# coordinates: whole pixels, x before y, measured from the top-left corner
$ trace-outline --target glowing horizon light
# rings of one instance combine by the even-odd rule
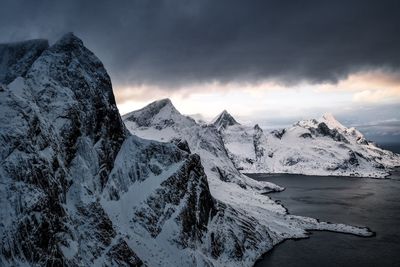
[[[400,103],[400,79],[398,75],[380,70],[359,72],[351,75],[335,84],[314,84],[303,82],[296,85],[284,85],[271,81],[260,82],[255,84],[247,83],[221,83],[215,82],[189,85],[183,88],[174,89],[150,85],[144,85],[128,87],[118,87],[115,91],[116,99],[119,110],[123,114],[142,108],[150,102],[164,98],[170,98],[179,111],[184,114],[200,114],[206,119],[212,118],[218,114],[224,109],[239,117],[246,118],[257,118],[305,116],[316,113],[316,111],[333,111],[351,109],[358,106],[364,105],[392,103]]]

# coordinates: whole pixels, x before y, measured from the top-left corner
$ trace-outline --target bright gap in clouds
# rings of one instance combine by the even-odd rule
[[[142,107],[152,101],[167,97],[171,98],[175,106],[184,114],[200,114],[207,118],[212,118],[225,109],[229,111],[234,115],[241,117],[250,117],[262,115],[267,117],[274,116],[291,116],[299,112],[303,112],[312,107],[316,108],[329,106],[333,108],[343,103],[351,101],[353,96],[350,92],[324,92],[316,90],[313,86],[305,85],[288,88],[278,86],[267,83],[256,85],[225,84],[223,85],[213,84],[205,84],[197,86],[191,86],[184,89],[173,91],[143,86],[139,87],[131,87],[118,90],[116,92],[117,103],[121,113],[123,114]],[[274,111],[274,115],[269,113]]]
[[[231,83],[221,84],[217,82],[193,85],[178,89],[144,85],[133,87],[117,87],[115,93],[118,106],[122,114],[138,109],[153,101],[167,97],[171,99],[178,110],[184,114],[200,114],[207,120],[211,119],[225,109],[244,122],[254,123],[260,120],[268,121],[268,119],[275,121],[279,124],[279,120],[286,121],[292,118],[305,118],[318,117],[325,112],[331,112],[335,114],[341,114],[361,107],[387,104],[400,103],[400,80],[398,76],[378,70],[376,71],[366,71],[353,74],[336,84],[312,84],[303,82],[298,85],[290,86],[281,85],[270,81],[255,84],[243,83]],[[393,114],[393,118],[397,118],[400,114]]]
[[[256,84],[234,83],[222,84],[217,82],[192,85],[182,88],[174,89],[145,85],[133,87],[117,87],[115,91],[116,99],[119,110],[123,114],[139,109],[153,101],[169,97],[180,112],[208,122],[226,108],[241,124],[253,125],[257,123],[263,128],[272,129],[287,127],[301,119],[320,118],[324,112],[331,112],[343,123],[348,126],[354,126],[361,130],[370,139],[381,143],[390,142],[398,142],[400,138],[400,80],[398,76],[379,71],[367,71],[354,74],[335,84],[312,84],[303,82],[294,86],[287,86],[268,81]]]

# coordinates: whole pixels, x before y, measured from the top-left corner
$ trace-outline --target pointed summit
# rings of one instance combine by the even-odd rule
[[[158,100],[151,103],[148,105],[158,105],[162,107],[169,106],[175,109],[176,110],[173,104],[172,105],[172,101],[168,98],[163,98],[165,99]]]
[[[218,115],[215,119],[213,119],[211,123],[218,129],[224,129],[229,126],[235,125],[239,125],[239,124],[226,110],[222,110],[224,111]]]
[[[65,34],[56,42],[55,46],[56,45],[74,45],[83,46],[83,41],[75,35],[74,34],[73,32],[69,32]]]
[[[95,67],[99,66],[103,66],[102,62],[88,49],[85,46],[82,40],[71,32],[64,34],[54,45],[49,48],[49,53],[65,53],[70,54],[73,52],[74,56],[78,58],[82,62],[91,62]],[[90,65],[86,66],[90,68]]]
[[[325,122],[325,123],[328,127],[332,129],[344,130],[347,128],[339,122],[333,115],[334,114],[327,112],[329,113],[325,113],[320,120],[321,122]]]
[[[140,126],[144,126],[146,127],[152,123],[155,123],[155,121],[163,122],[170,121],[172,122],[175,119],[182,116],[179,111],[175,108],[170,99],[167,98],[156,101],[149,104],[143,108],[129,113],[122,116],[123,120],[135,122]]]

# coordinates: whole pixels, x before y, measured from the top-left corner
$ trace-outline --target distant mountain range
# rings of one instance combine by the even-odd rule
[[[382,178],[388,175],[391,169],[400,165],[400,156],[390,151],[379,148],[373,142],[369,141],[355,128],[347,128],[335,119],[332,114],[325,114],[319,120],[314,119],[296,122],[292,127],[266,132],[257,125],[253,127],[244,126],[237,123],[232,123],[234,119],[228,113],[224,112],[214,120],[213,125],[218,129],[222,137],[229,156],[234,163],[235,167],[243,172],[276,173],[291,173],[311,175],[326,175],[349,176]]]
[[[253,126],[242,125],[231,115],[225,110],[211,121],[208,125],[204,123],[199,124],[189,117],[181,115],[174,107],[169,99],[164,99],[153,103],[138,111],[123,116],[124,121],[131,132],[145,138],[163,141],[178,137],[189,141],[189,146],[202,156],[204,161],[211,157],[200,153],[196,147],[199,139],[211,136],[220,142],[219,149],[224,150],[236,169],[243,173],[289,173],[311,175],[327,175],[382,178],[387,176],[393,168],[400,165],[400,155],[383,149],[367,139],[357,129],[346,127],[336,120],[332,114],[324,114],[322,118],[300,121],[290,127],[278,130],[266,131],[257,125]],[[161,104],[167,108],[154,112],[153,107]],[[198,127],[203,132],[193,135],[192,129]],[[147,123],[140,123],[144,116]],[[220,159],[225,154],[215,156]],[[211,162],[217,162],[214,158]],[[213,132],[214,128],[218,133]]]

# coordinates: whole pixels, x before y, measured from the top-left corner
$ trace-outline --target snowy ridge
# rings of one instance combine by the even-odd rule
[[[269,183],[260,183],[240,174],[229,159],[218,131],[212,126],[199,126],[191,119],[180,114],[167,99],[159,102],[124,119],[131,131],[146,135],[150,134],[167,142],[144,140],[128,132],[117,110],[109,76],[100,60],[84,46],[80,39],[70,33],[35,57],[33,61],[25,62],[26,71],[19,73],[10,72],[15,79],[0,89],[0,266],[7,266],[165,266],[251,266],[261,255],[286,238],[307,236],[306,229],[326,229],[368,236],[368,229],[337,224],[327,224],[310,218],[288,215],[284,208],[260,193],[281,188]]]
[[[251,127],[238,125],[230,126],[220,131],[229,155],[236,167],[243,172],[254,173],[291,173],[311,175],[331,175],[381,178],[387,176],[392,168],[400,165],[400,156],[392,152],[381,149],[371,142],[367,141],[363,135],[354,128],[347,128],[337,121],[332,114],[324,114],[319,120],[314,119],[296,122],[292,127],[265,133],[258,125]]]
[[[282,190],[279,186],[268,183],[261,183],[240,174],[229,159],[221,136],[214,125],[199,125],[194,120],[175,112],[171,116],[168,110],[177,110],[172,107],[167,108],[167,113],[163,114],[163,110],[159,108],[159,113],[154,112],[154,107],[160,105],[158,100],[141,109],[130,113],[123,118],[126,126],[132,134],[148,139],[168,142],[176,140],[187,143],[187,150],[199,154],[209,185],[211,196],[216,200],[218,211],[208,224],[204,244],[210,242],[214,245],[211,251],[212,258],[207,258],[206,263],[211,265],[234,266],[252,266],[257,259],[265,252],[270,249],[276,244],[287,238],[306,237],[306,229],[322,229],[349,232],[364,235],[369,235],[367,230],[360,228],[354,228],[342,225],[321,223],[314,219],[298,216],[288,215],[285,209],[261,193],[273,190]],[[202,253],[210,253],[210,248],[206,246],[201,246]],[[144,124],[138,125],[138,121],[154,122]],[[160,117],[163,121],[171,119],[169,123],[160,123]],[[151,117],[144,118],[142,114],[151,114]],[[167,105],[173,105],[169,100]],[[243,127],[237,124],[233,127]],[[226,216],[233,220],[226,220]],[[233,235],[227,234],[233,231]]]
[[[133,134],[150,140],[167,141],[171,141],[175,139],[179,139],[187,141],[191,151],[200,155],[208,177],[212,176],[221,181],[235,183],[242,187],[251,187],[266,192],[283,189],[279,186],[265,182],[258,182],[238,172],[228,157],[222,140],[218,131],[213,126],[201,125],[195,122],[192,118],[183,115],[178,112],[169,99],[164,99],[151,103],[142,109],[135,111],[123,116],[124,123],[129,131]]]

